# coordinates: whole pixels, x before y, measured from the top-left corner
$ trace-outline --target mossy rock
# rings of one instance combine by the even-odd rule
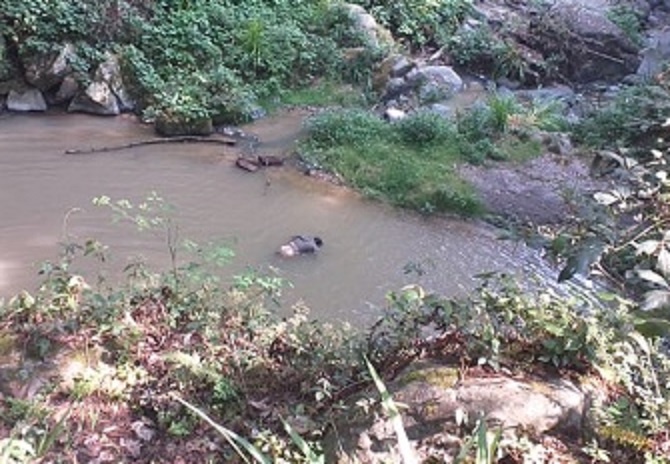
[[[405,386],[411,383],[418,382],[425,383],[433,387],[448,389],[454,387],[458,381],[459,377],[459,372],[457,368],[449,366],[427,366],[427,367],[420,369],[408,371],[400,376],[397,381],[400,385]]]

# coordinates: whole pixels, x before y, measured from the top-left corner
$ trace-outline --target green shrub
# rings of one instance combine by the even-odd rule
[[[318,148],[326,148],[340,146],[363,146],[376,140],[388,137],[391,130],[385,121],[373,113],[363,110],[353,109],[351,110],[333,110],[318,115],[307,122],[307,128],[309,132],[309,142]]]
[[[433,112],[423,111],[422,112],[414,113],[394,124],[394,130],[399,136],[403,143],[420,146],[447,142],[456,138],[456,132],[454,124],[442,116]]]
[[[352,186],[372,198],[383,200],[395,205],[427,213],[450,211],[465,215],[475,215],[481,212],[481,203],[470,185],[458,178],[453,171],[453,165],[461,159],[463,144],[452,123],[433,113],[419,113],[392,124],[385,122],[375,114],[361,110],[347,110],[324,113],[312,119],[308,125],[308,138],[301,146],[302,155],[313,163],[336,173]]]
[[[490,27],[486,25],[473,28],[463,28],[448,38],[445,43],[454,62],[463,67],[473,70],[489,70],[493,68],[495,53],[499,42],[494,35]]]
[[[528,104],[522,104],[512,95],[493,93],[487,99],[485,103],[481,103],[466,111],[460,113],[456,120],[458,131],[465,139],[474,143],[487,138],[494,140],[512,133],[522,136],[528,135],[537,130],[558,131],[566,129],[568,125],[561,113],[562,107],[557,104],[534,101]]]
[[[111,5],[105,2],[70,0],[8,0],[3,3],[2,20],[8,30],[10,39],[18,48],[21,53],[31,53],[48,51],[51,46],[57,46],[65,41],[74,42],[82,40],[93,45],[109,43],[120,21],[119,16],[113,10]]]

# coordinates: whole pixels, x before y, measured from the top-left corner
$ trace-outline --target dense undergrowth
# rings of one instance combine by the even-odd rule
[[[561,274],[561,280],[572,278],[573,274],[594,272],[627,295],[635,299],[653,322],[648,328],[651,332],[668,334],[668,279],[670,275],[670,262],[667,242],[669,235],[668,198],[668,123],[670,116],[670,87],[667,73],[662,73],[649,82],[623,90],[616,98],[586,118],[575,130],[575,138],[593,152],[592,175],[613,181],[611,189],[596,193],[593,199],[580,199],[575,215],[558,228],[545,235],[548,247],[556,254],[566,259],[566,264]]]
[[[71,63],[79,72],[79,79],[86,81],[109,50],[121,55],[124,73],[141,108],[149,117],[162,116],[191,122],[208,116],[219,122],[239,122],[252,117],[259,99],[280,98],[288,90],[304,87],[315,79],[350,80],[364,84],[369,74],[365,55],[361,55],[358,61],[348,61],[342,52],[345,48],[365,45],[364,37],[355,31],[345,11],[326,1],[275,2],[197,1],[110,1],[96,2],[31,0],[9,2],[0,14],[0,33],[6,41],[10,57],[29,59],[57,50],[65,42],[73,43],[77,51],[76,61]]]

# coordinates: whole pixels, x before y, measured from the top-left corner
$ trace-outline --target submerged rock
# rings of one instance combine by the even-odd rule
[[[260,167],[257,160],[253,159],[246,158],[246,157],[241,156],[236,159],[236,166],[246,171],[251,172],[256,172]]]

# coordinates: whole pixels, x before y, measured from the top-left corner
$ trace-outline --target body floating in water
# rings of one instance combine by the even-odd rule
[[[315,237],[304,235],[298,235],[292,237],[290,241],[279,248],[278,254],[285,257],[293,257],[305,254],[315,254],[323,245],[323,240],[319,237]]]

